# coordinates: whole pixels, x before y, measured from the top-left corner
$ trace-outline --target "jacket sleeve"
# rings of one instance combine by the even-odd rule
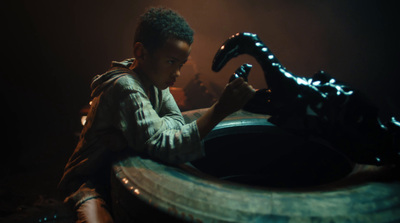
[[[183,124],[184,126],[185,122],[180,110],[173,96],[170,92],[168,88],[162,91],[162,100],[159,113],[158,111],[159,116],[163,117],[169,129],[179,129]]]
[[[152,157],[168,163],[178,164],[194,160],[204,156],[204,151],[198,130],[196,122],[185,124],[181,115],[176,114],[179,109],[174,108],[174,103],[168,103],[164,104],[160,115],[156,112],[146,94],[140,89],[136,89],[130,88],[124,93],[122,98],[119,103],[119,108],[117,126],[123,133],[128,142],[129,146],[138,152],[144,152],[148,154]]]

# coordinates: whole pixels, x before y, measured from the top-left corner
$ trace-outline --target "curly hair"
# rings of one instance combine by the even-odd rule
[[[138,26],[137,26],[134,38],[134,43],[141,42],[150,52],[154,52],[156,49],[161,48],[168,39],[175,39],[184,41],[190,45],[193,43],[193,36],[194,32],[184,18],[176,12],[170,9],[164,7],[160,7],[154,8],[154,7],[147,10],[144,14],[140,16]]]

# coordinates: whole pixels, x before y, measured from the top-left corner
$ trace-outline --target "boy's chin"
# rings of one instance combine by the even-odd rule
[[[156,87],[160,90],[164,90],[168,88],[169,86],[165,84],[163,85],[156,85]]]

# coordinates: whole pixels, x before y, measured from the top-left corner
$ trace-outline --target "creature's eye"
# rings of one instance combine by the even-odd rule
[[[175,60],[168,60],[167,63],[172,65],[173,64],[175,63]]]

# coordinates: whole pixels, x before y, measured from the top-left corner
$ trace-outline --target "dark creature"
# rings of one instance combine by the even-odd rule
[[[278,60],[271,51],[259,38],[256,34],[248,33],[238,33],[228,39],[217,52],[213,60],[212,71],[219,72],[229,60],[242,54],[248,54],[254,57],[261,66],[269,89],[258,90],[255,97],[243,108],[251,112],[267,114],[271,115],[270,122],[294,133],[303,135],[314,140],[319,140],[329,144],[346,155],[356,163],[377,165],[400,164],[400,123],[394,117],[384,125],[378,118],[378,108],[374,105],[360,92],[344,83],[339,82],[323,71],[319,71],[311,78],[299,77],[289,72]],[[233,74],[230,80],[240,77],[247,79],[251,66],[244,64]]]

